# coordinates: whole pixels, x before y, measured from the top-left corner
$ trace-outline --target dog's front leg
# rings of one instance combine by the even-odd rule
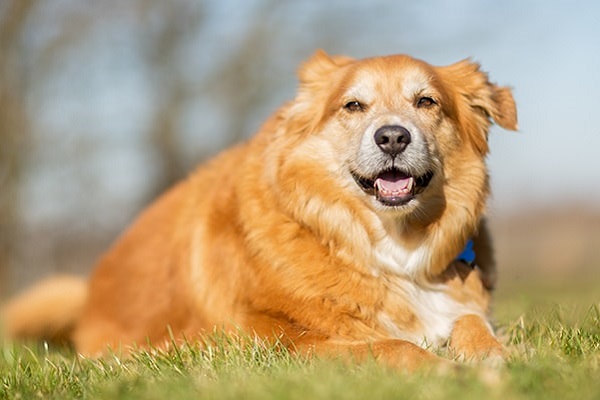
[[[365,342],[353,342],[326,340],[309,343],[301,343],[296,345],[296,350],[302,353],[314,355],[328,359],[337,359],[357,363],[362,363],[371,359],[394,369],[411,372],[422,370],[432,370],[440,372],[445,372],[453,370],[457,364],[440,357],[410,342],[404,340],[392,339],[377,340],[369,343]]]
[[[500,361],[504,359],[504,350],[502,345],[493,334],[488,325],[481,316],[471,314],[460,317],[455,323],[450,339],[449,347],[452,352],[461,359],[473,361],[480,361],[486,359],[493,361]]]

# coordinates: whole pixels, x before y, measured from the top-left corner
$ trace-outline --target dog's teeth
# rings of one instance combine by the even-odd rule
[[[411,177],[408,182],[406,188],[406,192],[411,192],[413,188],[414,184],[414,178]]]

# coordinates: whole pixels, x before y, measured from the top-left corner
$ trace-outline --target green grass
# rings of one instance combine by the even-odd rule
[[[126,359],[115,356],[99,360],[84,359],[67,350],[49,349],[43,346],[7,344],[0,347],[0,399],[285,399],[486,399],[600,399],[600,298],[594,285],[587,290],[569,294],[548,294],[542,299],[528,289],[515,296],[508,292],[499,292],[496,312],[500,331],[512,353],[506,365],[500,368],[469,366],[445,375],[417,374],[409,375],[386,369],[374,363],[353,366],[327,361],[297,358],[282,350],[257,343],[242,345],[224,337],[216,337],[212,345],[204,348],[190,344],[168,352],[140,351]]]

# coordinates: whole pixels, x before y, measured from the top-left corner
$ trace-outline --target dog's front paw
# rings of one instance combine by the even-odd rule
[[[457,360],[469,362],[481,362],[491,366],[499,366],[504,364],[506,355],[504,347],[493,334],[480,316],[474,315],[468,315],[462,317],[456,321],[449,343],[449,347]]]

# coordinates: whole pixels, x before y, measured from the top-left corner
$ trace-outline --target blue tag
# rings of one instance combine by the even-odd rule
[[[464,249],[457,257],[456,260],[458,261],[462,261],[468,264],[473,264],[476,256],[473,247],[473,242],[472,240],[468,240]]]

